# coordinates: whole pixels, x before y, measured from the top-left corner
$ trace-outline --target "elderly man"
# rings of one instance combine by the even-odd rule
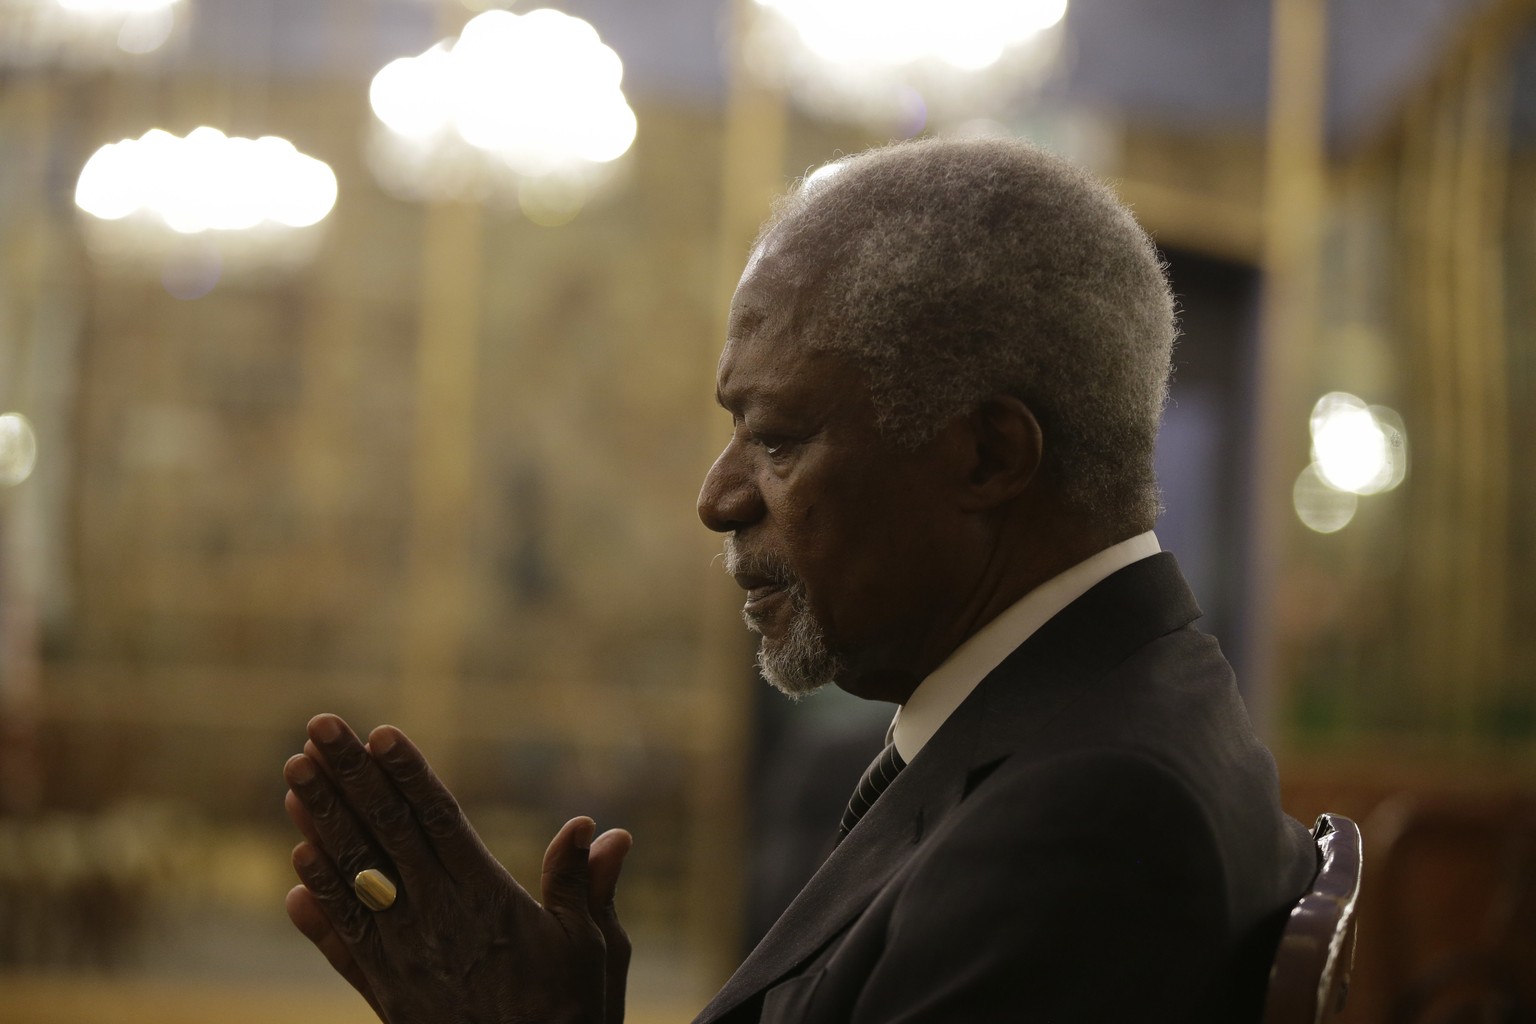
[[[735,428],[699,494],[700,518],[725,538],[727,569],[746,592],[745,620],[761,637],[759,665],[767,681],[793,696],[833,682],[856,695],[899,705],[888,746],[852,796],[835,851],[698,1020],[703,1021],[1255,1021],[1279,925],[1315,869],[1311,837],[1280,811],[1273,761],[1254,736],[1218,644],[1190,625],[1200,614],[1173,561],[1150,532],[1159,504],[1151,463],[1174,335],[1172,300],[1153,245],[1109,191],[1057,159],[1018,141],[924,141],[867,152],[789,195],[759,236],[733,301],[716,391]],[[492,860],[412,744],[389,726],[374,731],[366,747],[334,716],[319,716],[287,772],[290,811],[303,833],[289,915],[387,1021],[618,1020],[629,952],[611,898],[630,836],[575,818],[551,842],[538,904]]]

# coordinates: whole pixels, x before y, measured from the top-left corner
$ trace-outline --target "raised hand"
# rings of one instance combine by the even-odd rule
[[[453,798],[412,743],[399,731],[384,725],[373,732],[366,747],[339,717],[321,714],[309,723],[309,743],[285,765],[288,812],[306,838],[293,851],[294,866],[304,884],[288,893],[287,908],[290,918],[387,1023],[574,1021],[617,1024],[622,1018],[630,946],[615,913],[613,894],[631,840],[627,832],[615,829],[594,838],[595,824],[587,817],[573,818],[556,834],[544,856],[540,902],[534,900],[488,852]],[[369,867],[382,872],[398,889],[387,909],[370,910],[353,890],[353,879]]]

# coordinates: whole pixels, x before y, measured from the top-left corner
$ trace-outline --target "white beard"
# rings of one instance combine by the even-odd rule
[[[829,650],[824,631],[811,609],[803,583],[778,559],[748,558],[736,551],[731,536],[725,539],[725,569],[732,574],[746,571],[769,578],[785,587],[785,595],[790,604],[791,618],[789,628],[782,638],[772,639],[765,635],[761,623],[756,616],[744,610],[743,619],[749,629],[762,637],[756,659],[758,669],[765,681],[792,699],[799,699],[833,682],[842,669],[842,661]]]
[[[781,639],[771,639],[764,634],[761,639],[756,661],[760,674],[771,685],[794,700],[814,692],[833,681],[842,668],[840,659],[828,649],[824,632],[811,611],[803,587],[797,579],[790,582],[786,596],[791,604],[792,617],[789,629]],[[749,614],[744,612],[743,617],[749,629],[761,634],[762,630]]]

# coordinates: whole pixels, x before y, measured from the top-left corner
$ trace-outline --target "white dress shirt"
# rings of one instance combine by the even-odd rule
[[[958,706],[990,672],[1046,622],[1109,575],[1137,561],[1160,552],[1160,543],[1150,530],[1106,548],[1032,590],[965,641],[919,684],[903,707],[898,708],[890,734],[902,759],[909,764]]]

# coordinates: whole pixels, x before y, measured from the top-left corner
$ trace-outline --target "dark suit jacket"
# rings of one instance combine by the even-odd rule
[[[1160,554],[1117,571],[1051,620],[986,677],[840,844],[697,1021],[952,1022],[966,1021],[1113,1022],[1256,1020],[1278,928],[1315,871],[1315,847],[1306,829],[1280,811],[1274,761],[1256,738],[1217,642],[1190,626],[1200,613],[1170,554]]]

